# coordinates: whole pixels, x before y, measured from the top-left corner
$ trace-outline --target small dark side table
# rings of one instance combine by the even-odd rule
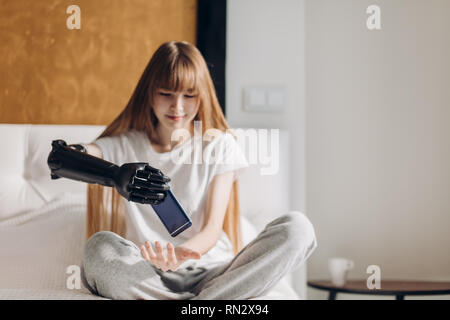
[[[313,280],[308,282],[308,286],[322,290],[329,291],[329,300],[335,300],[338,292],[344,293],[378,295],[394,295],[397,300],[403,300],[406,295],[437,295],[450,294],[450,282],[415,281],[389,280],[381,280],[381,289],[371,289],[367,288],[367,280],[348,280],[344,286],[334,286],[331,281],[325,280]]]

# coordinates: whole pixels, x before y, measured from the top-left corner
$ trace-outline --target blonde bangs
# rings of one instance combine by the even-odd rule
[[[198,83],[199,83],[198,78],[199,73],[193,62],[186,57],[181,55],[176,58],[174,62],[163,67],[159,75],[160,75],[158,80],[156,84],[157,87],[176,92],[182,92],[197,93],[199,92]]]

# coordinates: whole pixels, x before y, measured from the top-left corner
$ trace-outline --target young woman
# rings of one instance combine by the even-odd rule
[[[206,63],[197,48],[189,43],[171,41],[161,45],[154,54],[144,71],[127,106],[94,142],[86,146],[88,153],[119,165],[128,162],[146,162],[159,169],[172,180],[168,184],[194,224],[175,238],[171,238],[150,205],[125,201],[114,188],[104,188],[98,185],[88,185],[87,242],[84,253],[82,267],[83,281],[91,292],[111,299],[246,299],[262,295],[275,285],[282,277],[305,261],[317,245],[313,228],[307,218],[299,212],[290,212],[273,221],[245,248],[241,248],[239,207],[237,177],[248,164],[233,135],[226,132],[229,127],[220,108]],[[174,135],[182,129],[191,134],[185,140],[174,139]],[[196,158],[194,145],[201,146],[201,156]]]

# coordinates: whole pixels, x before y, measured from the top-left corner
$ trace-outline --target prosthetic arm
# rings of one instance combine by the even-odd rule
[[[93,184],[97,184],[109,187],[115,187],[120,194],[129,201],[145,204],[158,204],[164,201],[170,186],[166,183],[171,180],[158,169],[152,167],[147,163],[143,162],[131,163],[126,163],[120,166],[120,167],[112,163],[85,153],[84,147],[80,145],[67,145],[64,140],[54,140],[52,143],[52,149],[48,157],[47,163],[51,171],[51,179],[57,179],[62,177]]]

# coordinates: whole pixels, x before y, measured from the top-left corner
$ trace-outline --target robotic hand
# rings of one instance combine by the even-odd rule
[[[57,179],[63,177],[79,181],[111,187],[115,187],[120,194],[129,201],[145,204],[150,204],[154,205],[163,202],[169,189],[167,182],[171,180],[158,169],[152,167],[147,163],[143,162],[131,163],[126,163],[120,166],[88,154],[82,151],[83,147],[73,145],[77,150],[74,149],[63,140],[54,140],[52,143],[52,150],[49,155],[47,162],[51,172],[51,179]]]

